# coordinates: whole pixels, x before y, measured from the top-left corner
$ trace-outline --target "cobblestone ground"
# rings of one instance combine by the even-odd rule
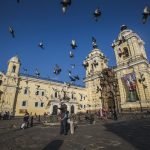
[[[113,121],[102,122],[101,120],[94,125],[84,124],[79,125],[74,135],[59,135],[59,127],[57,126],[49,127],[45,127],[41,125],[34,126],[34,127],[23,130],[19,129],[19,126],[13,128],[12,125],[14,120],[9,121],[1,120],[0,123],[0,150],[102,150],[100,149],[107,150],[150,150],[150,119],[141,119],[139,120]]]

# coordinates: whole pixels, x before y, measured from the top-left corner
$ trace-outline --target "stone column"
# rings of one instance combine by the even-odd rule
[[[59,108],[58,110],[57,114],[60,114],[61,111]],[[61,106],[60,103],[56,106],[58,106],[58,108],[62,107]]]
[[[53,102],[50,106],[49,110],[50,116],[52,114],[53,110]]]
[[[65,104],[67,105],[67,112],[68,110],[70,114],[71,110],[71,107],[69,103]]]
[[[77,114],[78,112],[78,104],[74,104],[74,113]]]

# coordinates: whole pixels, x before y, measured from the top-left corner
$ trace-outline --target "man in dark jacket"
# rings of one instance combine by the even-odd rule
[[[67,121],[68,117],[67,116],[67,111],[62,109],[61,108],[60,121],[61,121],[60,126],[60,134],[68,135],[67,134]]]

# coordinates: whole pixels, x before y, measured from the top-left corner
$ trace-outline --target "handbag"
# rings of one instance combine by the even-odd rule
[[[25,123],[22,123],[21,128],[22,129],[26,128],[25,127]]]

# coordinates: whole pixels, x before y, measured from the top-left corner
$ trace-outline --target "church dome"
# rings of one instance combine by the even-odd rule
[[[16,56],[12,57],[9,61],[10,62],[20,63],[20,58],[19,60],[18,56]]]

